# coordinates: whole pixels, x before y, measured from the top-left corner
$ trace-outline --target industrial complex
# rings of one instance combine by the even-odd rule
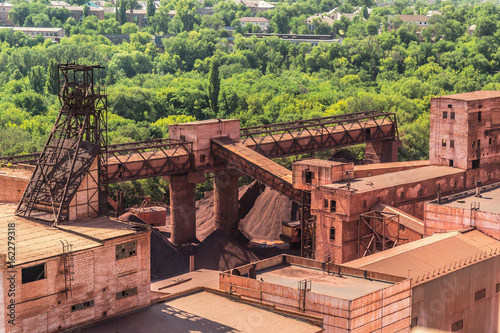
[[[2,271],[0,322],[1,332],[60,332],[76,329],[86,332],[154,332],[170,327],[170,331],[275,332],[280,329],[292,332],[408,332],[416,327],[455,332],[500,332],[500,91],[480,91],[432,98],[429,161],[398,161],[399,141],[396,114],[373,111],[246,128],[241,128],[238,119],[217,119],[170,125],[169,138],[111,145],[107,141],[107,93],[93,78],[102,67],[61,63],[58,70],[61,109],[42,153],[0,158],[0,247]],[[170,205],[146,202],[122,215],[123,207],[107,194],[107,184],[161,176],[170,183]],[[292,164],[291,170],[276,162],[277,158],[327,151],[358,144],[366,145],[364,165],[341,159],[301,159]],[[274,228],[281,228],[281,246],[263,250],[241,241],[242,230],[252,230],[248,223],[261,225],[265,233]],[[204,183],[209,174],[215,186],[210,198],[196,201],[196,184]],[[287,211],[289,221],[265,219],[262,207],[271,215],[274,210]],[[247,175],[258,183],[239,189],[239,179]],[[271,195],[275,199],[257,200],[258,195]]]

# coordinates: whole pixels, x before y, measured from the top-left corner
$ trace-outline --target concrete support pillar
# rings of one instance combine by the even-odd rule
[[[398,140],[394,140],[392,141],[386,141],[370,142],[366,144],[365,155],[365,159],[366,163],[375,163],[398,162],[398,147],[400,147],[402,143]]]
[[[180,245],[188,242],[196,237],[196,208],[195,183],[188,182],[188,173],[185,174],[169,176],[170,196],[170,210],[171,232],[171,242],[176,245]]]
[[[238,185],[239,173],[234,170],[225,170],[223,171],[216,171],[214,174],[214,205],[215,229],[220,229],[229,235],[236,236],[238,229],[238,211],[239,207],[238,202]]]

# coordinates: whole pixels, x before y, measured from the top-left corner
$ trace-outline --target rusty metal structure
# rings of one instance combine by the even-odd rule
[[[31,217],[51,222],[56,224],[67,217],[69,205],[77,189],[93,162],[97,157],[99,169],[103,161],[97,156],[106,156],[100,152],[106,147],[106,134],[107,128],[106,121],[107,103],[106,92],[104,88],[95,84],[100,66],[86,66],[69,63],[58,65],[59,100],[61,105],[59,114],[36,164],[36,168],[17,208],[16,214],[25,217]],[[101,184],[100,179],[96,179],[97,184]]]
[[[142,141],[111,145],[107,146],[104,180],[107,183],[141,179],[151,177],[163,176],[193,170],[194,166],[193,162],[192,143],[188,142],[183,142],[171,139],[156,139],[154,140]]]
[[[409,238],[400,236],[400,218],[399,214],[379,211],[374,210],[365,214],[360,214],[358,225],[358,258],[364,257],[399,245],[404,244],[409,242]],[[369,232],[362,232],[363,228]]]
[[[231,127],[233,139],[217,130],[208,136],[200,130],[203,142],[209,141],[207,148],[200,149],[200,140],[186,140],[184,134],[168,139],[159,139],[111,145],[107,145],[106,134],[107,95],[104,87],[98,85],[95,76],[102,67],[71,64],[59,64],[58,69],[59,97],[62,107],[42,153],[0,158],[0,163],[17,163],[33,164],[36,160],[36,168],[16,211],[17,215],[49,221],[56,225],[67,218],[79,218],[70,205],[83,179],[87,176],[93,178],[91,192],[86,188],[86,198],[94,196],[94,204],[84,208],[95,212],[84,212],[82,216],[95,216],[102,213],[106,200],[101,197],[105,184],[162,176],[183,177],[190,173],[202,173],[223,170],[224,166],[230,166],[276,190],[301,205],[301,254],[306,257],[313,257],[315,252],[315,222],[311,212],[311,193],[293,187],[291,171],[275,163],[271,159],[365,143],[388,142],[399,140],[395,114],[372,111],[245,128]],[[220,128],[222,121],[201,121],[199,125]],[[90,172],[90,166],[95,164],[97,160],[97,172]],[[206,152],[211,156],[207,165]],[[96,196],[99,204],[95,205]]]
[[[268,158],[276,158],[309,153],[317,151],[338,148],[363,143],[398,139],[397,122],[393,113],[370,112],[362,112],[336,116],[244,128],[240,130],[241,144]],[[157,139],[145,141],[127,143],[106,147],[107,154],[103,164],[111,166],[105,171],[104,182],[109,183],[180,173],[194,170],[192,143],[179,141],[171,139]],[[35,154],[0,157],[0,163],[16,163],[35,164],[40,153]],[[141,172],[137,172],[137,168],[144,168]]]
[[[243,128],[240,130],[241,143],[262,155],[269,158],[276,158],[308,153],[358,144],[383,140],[394,140],[398,138],[398,132],[395,114],[371,111],[372,112],[363,112],[291,122]]]

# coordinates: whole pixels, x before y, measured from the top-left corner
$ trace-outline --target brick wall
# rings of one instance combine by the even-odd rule
[[[100,247],[74,253],[73,257],[74,271],[71,292],[66,295],[65,288],[64,262],[62,256],[58,256],[45,260],[26,264],[16,267],[16,326],[9,325],[4,319],[0,325],[6,325],[6,332],[10,333],[25,332],[52,332],[88,323],[148,305],[150,301],[150,252],[149,231],[107,241]],[[38,281],[22,284],[22,268],[42,263],[46,264],[46,278]],[[134,240],[137,242],[137,255],[122,259],[116,260],[116,245]],[[94,300],[94,306],[78,311],[72,311],[72,305],[84,302]],[[117,300],[116,293],[137,287],[137,295],[130,296]],[[3,295],[4,303],[9,301],[4,286]],[[4,268],[2,273],[4,281],[7,273]]]
[[[0,175],[0,202],[9,203],[18,203],[21,199],[25,189],[28,185],[29,179],[20,178],[7,175]]]

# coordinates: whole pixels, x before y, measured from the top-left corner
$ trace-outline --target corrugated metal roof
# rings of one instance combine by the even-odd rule
[[[476,230],[465,232],[456,231],[435,235],[362,258],[343,264],[346,266],[372,271],[404,277],[417,278],[429,273],[437,272],[447,266],[458,264],[461,261],[477,258],[493,251],[500,255],[500,242]]]
[[[422,235],[424,234],[424,223],[423,221],[404,212],[396,208],[386,204],[379,202],[372,206],[371,209],[388,213],[399,214],[399,222],[406,227]]]

